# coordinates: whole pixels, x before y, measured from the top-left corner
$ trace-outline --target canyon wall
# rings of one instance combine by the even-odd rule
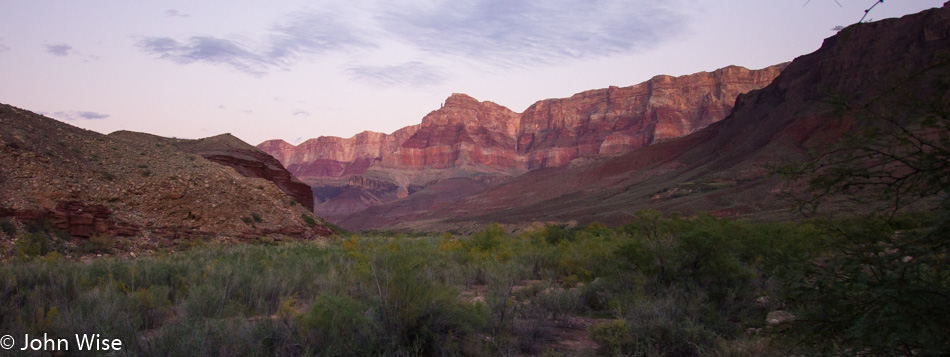
[[[737,95],[765,87],[784,69],[785,63],[758,70],[751,70],[735,66],[678,77],[660,75],[638,85],[593,90],[580,93],[568,98],[541,100],[520,113],[491,102],[477,100],[465,94],[452,94],[441,107],[425,116],[420,124],[406,127],[391,134],[364,132],[350,138],[322,137],[308,140],[296,146],[280,140],[269,140],[257,146],[276,158],[295,176],[314,187],[316,213],[332,220],[362,209],[408,196],[440,181],[455,178],[463,178],[493,185],[539,168],[566,166],[575,160],[618,156],[644,146],[690,134],[728,116]]]

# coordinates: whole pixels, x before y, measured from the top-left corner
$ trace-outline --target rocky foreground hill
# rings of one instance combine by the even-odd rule
[[[769,172],[768,166],[810,160],[813,154],[849,133],[862,130],[875,120],[899,121],[907,114],[926,110],[945,117],[950,98],[946,79],[950,73],[950,6],[945,6],[900,18],[852,25],[826,40],[818,51],[797,58],[767,87],[739,96],[730,115],[693,134],[644,147],[606,161],[530,171],[501,185],[449,200],[433,200],[424,192],[350,215],[338,223],[353,228],[453,229],[470,230],[492,221],[516,224],[535,221],[620,224],[634,219],[632,213],[641,209],[687,212],[710,211],[716,215],[773,218],[789,214],[790,201],[785,199],[787,191],[797,188]],[[947,132],[925,134],[946,137]]]
[[[423,118],[421,124],[405,127],[391,134],[364,132],[351,138],[323,137],[308,140],[296,146],[280,140],[265,141],[257,147],[274,156],[294,175],[314,187],[316,213],[333,221],[340,221],[367,208],[403,199],[429,188],[425,200],[435,202],[446,201],[487,189],[533,170],[560,167],[593,159],[617,156],[645,146],[690,134],[725,117],[739,94],[764,87],[782,71],[785,63],[757,71],[734,66],[680,77],[657,76],[646,82],[628,87],[613,87],[582,92],[569,98],[541,100],[520,114],[492,102],[482,102],[463,94],[453,94],[438,108]]]
[[[22,221],[45,221],[79,239],[95,236],[124,236],[156,239],[233,237],[248,238],[270,235],[310,238],[331,234],[330,230],[310,213],[306,195],[294,199],[285,190],[293,194],[293,179],[277,162],[259,150],[228,135],[196,141],[164,138],[146,134],[121,132],[105,135],[82,129],[9,105],[0,105],[0,217]]]

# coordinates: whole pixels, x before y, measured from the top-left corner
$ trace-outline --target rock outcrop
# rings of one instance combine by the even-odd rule
[[[504,107],[491,102],[480,102],[469,96],[462,94],[453,94],[446,100],[441,108],[426,115],[417,131],[400,144],[395,151],[384,154],[380,167],[400,169],[446,169],[470,166],[481,166],[506,171],[512,169],[519,170],[523,165],[522,161],[515,153],[517,136],[520,128],[520,115]]]
[[[491,102],[482,102],[463,94],[452,94],[440,108],[426,115],[420,124],[404,128],[389,135],[365,131],[351,138],[319,137],[294,146],[281,140],[266,141],[257,147],[277,158],[293,175],[314,187],[316,214],[335,220],[365,208],[407,197],[411,194],[446,179],[463,178],[492,186],[535,169],[565,166],[576,160],[618,156],[644,146],[689,134],[725,117],[739,94],[764,87],[781,72],[785,63],[757,71],[734,66],[680,77],[660,76],[631,87],[613,87],[579,93],[569,98],[540,100],[521,114]]]
[[[213,162],[233,168],[245,177],[262,178],[272,182],[280,189],[310,211],[314,209],[312,188],[289,173],[277,159],[263,151],[229,134],[222,134],[217,136],[195,140],[173,140],[169,143],[186,152],[197,154]]]
[[[767,86],[784,68],[785,63],[759,70],[750,70],[735,66],[679,77],[657,76],[644,83],[624,88],[613,87],[580,93],[565,99],[544,100],[533,105],[524,112],[518,137],[518,154],[527,156],[527,169],[562,166],[579,157],[602,155],[616,156],[653,143],[685,136],[724,118],[729,114],[737,95]]]
[[[18,108],[0,104],[0,216],[11,217],[20,221],[43,221],[79,239],[98,235],[130,236],[133,241],[146,237],[169,239],[195,237],[253,238],[269,234],[308,238],[333,234],[330,230],[277,186],[283,182],[293,182],[292,177],[280,175],[279,163],[254,147],[228,136],[196,141],[164,138],[147,134],[121,132],[105,135],[82,129]],[[310,190],[306,185],[297,184],[306,191],[299,202],[304,202]],[[219,156],[212,161],[201,155]]]

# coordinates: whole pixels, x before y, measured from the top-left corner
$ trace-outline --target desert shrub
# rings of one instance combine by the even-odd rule
[[[750,357],[755,357],[777,355],[776,351],[776,347],[769,336],[745,335],[732,340],[720,338],[717,342],[715,350],[709,354],[719,356]]]
[[[585,232],[595,236],[602,236],[607,234],[610,232],[609,228],[605,225],[601,223],[597,222],[592,222],[585,228]]]
[[[472,235],[466,243],[473,249],[477,249],[483,251],[489,251],[500,246],[508,236],[503,227],[497,224],[493,224],[488,226],[484,229]]]
[[[123,349],[132,348],[133,341],[137,340],[137,331],[144,327],[142,318],[139,314],[135,300],[121,289],[114,281],[104,280],[89,288],[78,291],[68,303],[59,299],[72,295],[67,291],[61,290],[52,296],[51,301],[61,305],[59,316],[55,320],[55,328],[49,333],[64,336],[70,336],[75,333],[85,333],[91,330],[102,335],[123,340]]]
[[[15,224],[11,220],[7,218],[0,218],[0,230],[9,237],[15,237],[17,232],[17,228]]]
[[[609,302],[611,299],[611,292],[614,288],[604,279],[596,279],[591,282],[583,286],[580,290],[580,302],[586,310],[593,311],[602,311],[609,308]]]
[[[532,299],[532,303],[542,307],[547,313],[546,317],[557,323],[566,324],[571,316],[584,311],[584,306],[581,299],[581,292],[576,289],[567,289],[556,287],[549,287]]]
[[[925,221],[921,223],[866,217],[828,223],[827,227],[830,238],[822,248],[826,253],[817,261],[798,263],[788,281],[788,298],[798,309],[799,318],[787,333],[795,342],[808,341],[817,349],[808,352],[833,354],[845,347],[862,349],[870,355],[886,355],[939,354],[950,350],[950,283],[950,267],[947,263],[947,238],[950,232],[945,221]]]
[[[301,216],[302,220],[303,219],[306,224],[312,227],[317,225],[317,221],[311,216],[305,213],[301,214]]]
[[[279,329],[269,322],[257,323],[239,318],[215,320],[182,318],[160,327],[139,351],[146,355],[181,356],[259,355],[299,355],[300,351],[281,342],[289,339],[286,332]]]
[[[63,260],[63,255],[56,251],[50,251],[43,256],[43,260],[48,263],[55,263],[59,262]]]
[[[354,236],[323,241],[272,245],[205,245],[171,255],[136,259],[97,259],[87,262],[31,260],[0,265],[0,301],[0,330],[15,335],[41,327],[67,335],[101,327],[130,338],[125,341],[132,355],[450,355],[464,353],[502,354],[541,353],[551,341],[553,328],[578,316],[607,317],[624,321],[591,332],[610,353],[653,355],[690,355],[752,351],[764,349],[762,341],[738,334],[748,327],[761,327],[769,307],[792,309],[807,300],[785,300],[774,287],[802,277],[791,273],[816,255],[809,250],[809,225],[740,223],[699,216],[691,219],[658,217],[618,229],[555,230],[569,233],[552,245],[545,237],[546,228],[510,235],[493,225],[469,238],[399,235],[392,237]],[[512,288],[527,279],[547,282],[516,293]],[[765,307],[756,305],[755,298],[764,295],[774,300]],[[460,299],[460,290],[475,291],[475,299]],[[902,223],[901,230],[913,230],[916,223]]]
[[[371,307],[360,301],[345,295],[329,294],[322,294],[317,297],[299,318],[300,333],[304,336],[307,343],[307,349],[327,355],[371,355],[380,342],[375,339],[382,334],[378,323],[370,318]]]
[[[367,297],[375,301],[375,312],[380,321],[384,331],[388,331],[386,338],[389,352],[406,353],[415,353],[419,352],[445,354],[458,344],[457,338],[463,336],[472,328],[481,325],[479,316],[470,305],[465,305],[457,299],[458,292],[433,280],[425,271],[425,260],[405,252],[395,252],[382,250],[370,259],[371,273],[363,279],[364,286],[377,288]]]
[[[22,235],[17,239],[14,246],[15,254],[20,257],[29,258],[41,256],[51,251],[51,245],[45,232],[30,232]]]
[[[138,305],[139,309],[139,315],[143,320],[143,324],[145,328],[154,328],[160,325],[170,312],[171,301],[169,298],[171,294],[171,288],[165,285],[154,285],[152,286],[137,289],[133,294]]]
[[[257,223],[261,223],[262,222],[262,218],[260,214],[255,212],[251,214],[251,216],[252,220]]]
[[[636,348],[630,329],[625,320],[619,319],[603,324],[592,326],[588,329],[591,338],[600,345],[601,352],[611,356],[634,355]]]
[[[519,350],[524,353],[537,354],[543,350],[543,343],[551,337],[551,332],[554,325],[553,321],[549,317],[549,313],[545,307],[534,303],[517,304],[517,318],[513,323],[511,327],[513,335],[516,339]]]
[[[569,240],[573,239],[573,235],[571,231],[560,225],[546,225],[543,231],[543,235],[547,243],[554,245],[558,244],[562,241]]]
[[[628,307],[626,319],[635,348],[634,354],[681,356],[702,356],[712,351],[716,346],[718,335],[705,327],[701,320],[704,314],[710,311],[704,299],[679,288],[673,288],[659,294],[650,299],[641,301]]]
[[[45,233],[49,232],[53,230],[53,226],[52,221],[48,218],[42,218],[35,220],[27,220],[23,222],[25,230],[30,233]]]
[[[115,245],[115,239],[111,235],[103,234],[97,234],[89,237],[88,241],[83,242],[79,251],[86,253],[106,253],[111,251]]]

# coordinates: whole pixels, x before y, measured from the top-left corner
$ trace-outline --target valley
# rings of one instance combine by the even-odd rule
[[[69,354],[69,336],[98,336],[115,355],[209,356],[412,355],[520,356],[755,356],[786,355],[939,356],[950,349],[950,3],[920,13],[840,27],[815,51],[778,65],[754,70],[733,66],[677,77],[661,75],[632,86],[588,90],[566,98],[540,100],[520,112],[457,92],[415,124],[387,133],[365,131],[349,138],[319,136],[293,145],[277,138],[253,146],[230,134],[186,140],[124,130],[103,134],[8,104],[0,104],[0,301],[0,353]],[[173,50],[179,43],[169,39],[160,49]]]

